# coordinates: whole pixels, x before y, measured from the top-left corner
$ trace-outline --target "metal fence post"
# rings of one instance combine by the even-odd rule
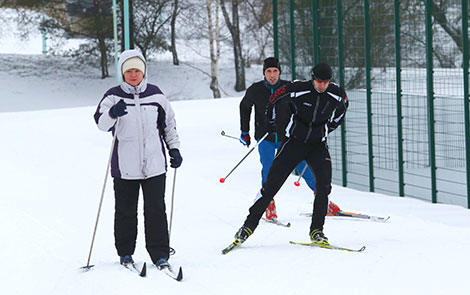
[[[289,2],[290,18],[290,22],[291,52],[291,79],[294,80],[296,79],[296,71],[295,50],[295,31],[294,6],[294,0],[290,0]]]
[[[402,99],[401,76],[401,50],[400,27],[400,0],[394,0],[395,20],[395,44],[396,58],[395,62],[396,74],[396,101],[397,123],[397,135],[398,165],[399,195],[403,197],[404,195],[404,172],[403,149],[403,129],[402,122],[403,118],[402,113]]]
[[[124,42],[125,50],[129,50],[130,48],[130,31],[129,12],[129,0],[124,0],[123,5],[124,13],[123,11],[124,25]]]
[[[277,0],[273,0],[273,34],[274,56],[277,58],[279,58],[279,50],[278,31],[278,2]]]
[[[344,57],[343,34],[343,23],[342,4],[342,0],[336,0],[337,20],[337,28],[338,62],[338,74],[339,84],[344,87],[345,83],[344,74]],[[341,150],[342,172],[342,186],[347,188],[347,164],[346,141],[346,119],[341,126]]]
[[[371,41],[370,36],[370,25],[369,4],[369,0],[364,0],[364,18],[365,40],[365,61],[366,83],[367,114],[368,136],[368,145],[369,167],[369,188],[370,192],[375,192],[374,177],[374,169],[373,138],[372,117],[373,115],[371,98],[372,94],[371,87],[371,62],[370,45]]]
[[[426,76],[427,92],[428,130],[429,158],[429,162],[431,177],[431,195],[433,204],[437,202],[436,168],[435,134],[434,104],[434,96],[433,73],[433,54],[432,13],[432,0],[426,0],[425,4],[426,20]]]
[[[116,0],[113,0],[112,4],[113,16],[113,31],[114,51],[114,57],[115,69],[116,81],[119,85],[119,77],[120,73],[118,66],[118,38],[117,19],[117,7]]]
[[[467,197],[467,208],[470,208],[470,143],[470,124],[469,97],[469,62],[468,21],[468,4],[466,0],[462,0],[462,21],[463,55],[463,75],[464,97],[464,113],[465,131],[466,153],[466,175]]]
[[[312,5],[312,12],[313,34],[313,52],[314,64],[316,64],[320,62],[320,36],[319,31],[320,33],[319,24],[319,11],[318,0],[313,0],[311,1]]]

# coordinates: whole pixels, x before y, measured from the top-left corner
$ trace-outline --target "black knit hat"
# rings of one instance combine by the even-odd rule
[[[274,57],[268,57],[270,58],[266,58],[263,63],[263,75],[267,68],[273,67],[277,68],[281,73],[281,68],[280,63],[278,59]]]
[[[323,63],[319,63],[313,67],[312,72],[312,79],[315,80],[319,80],[323,81],[330,80],[332,77],[332,69],[329,64]]]

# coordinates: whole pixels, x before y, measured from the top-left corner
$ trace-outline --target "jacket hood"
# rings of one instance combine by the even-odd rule
[[[147,84],[147,63],[141,52],[137,50],[133,49],[129,50],[126,50],[121,53],[119,57],[118,65],[119,75],[119,79],[120,85],[123,91],[127,93],[133,93],[135,92],[140,93],[145,91]],[[142,81],[138,86],[134,87],[130,85],[123,80],[122,66],[125,61],[133,57],[137,57],[141,59],[144,63],[145,64],[145,68],[144,77]]]

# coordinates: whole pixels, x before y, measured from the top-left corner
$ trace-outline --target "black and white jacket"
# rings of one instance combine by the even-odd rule
[[[287,84],[271,97],[266,113],[267,117],[271,119],[275,119],[275,112],[272,111],[275,105],[283,101],[288,100],[293,111],[293,114],[285,130],[287,137],[296,139],[305,143],[313,143],[326,142],[328,134],[339,126],[342,122],[346,113],[348,105],[347,95],[344,89],[338,85],[331,82],[326,90],[322,93],[317,92],[313,85],[313,81],[298,81]]]

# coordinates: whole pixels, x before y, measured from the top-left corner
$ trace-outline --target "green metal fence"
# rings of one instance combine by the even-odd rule
[[[283,65],[283,79],[309,79],[312,66],[320,61],[329,63],[335,69],[334,81],[346,88],[350,105],[346,119],[340,131],[332,133],[329,144],[333,160],[334,183],[353,188],[392,195],[407,196],[441,203],[456,204],[470,208],[470,142],[468,53],[468,0],[394,0],[273,0],[275,53]]]

